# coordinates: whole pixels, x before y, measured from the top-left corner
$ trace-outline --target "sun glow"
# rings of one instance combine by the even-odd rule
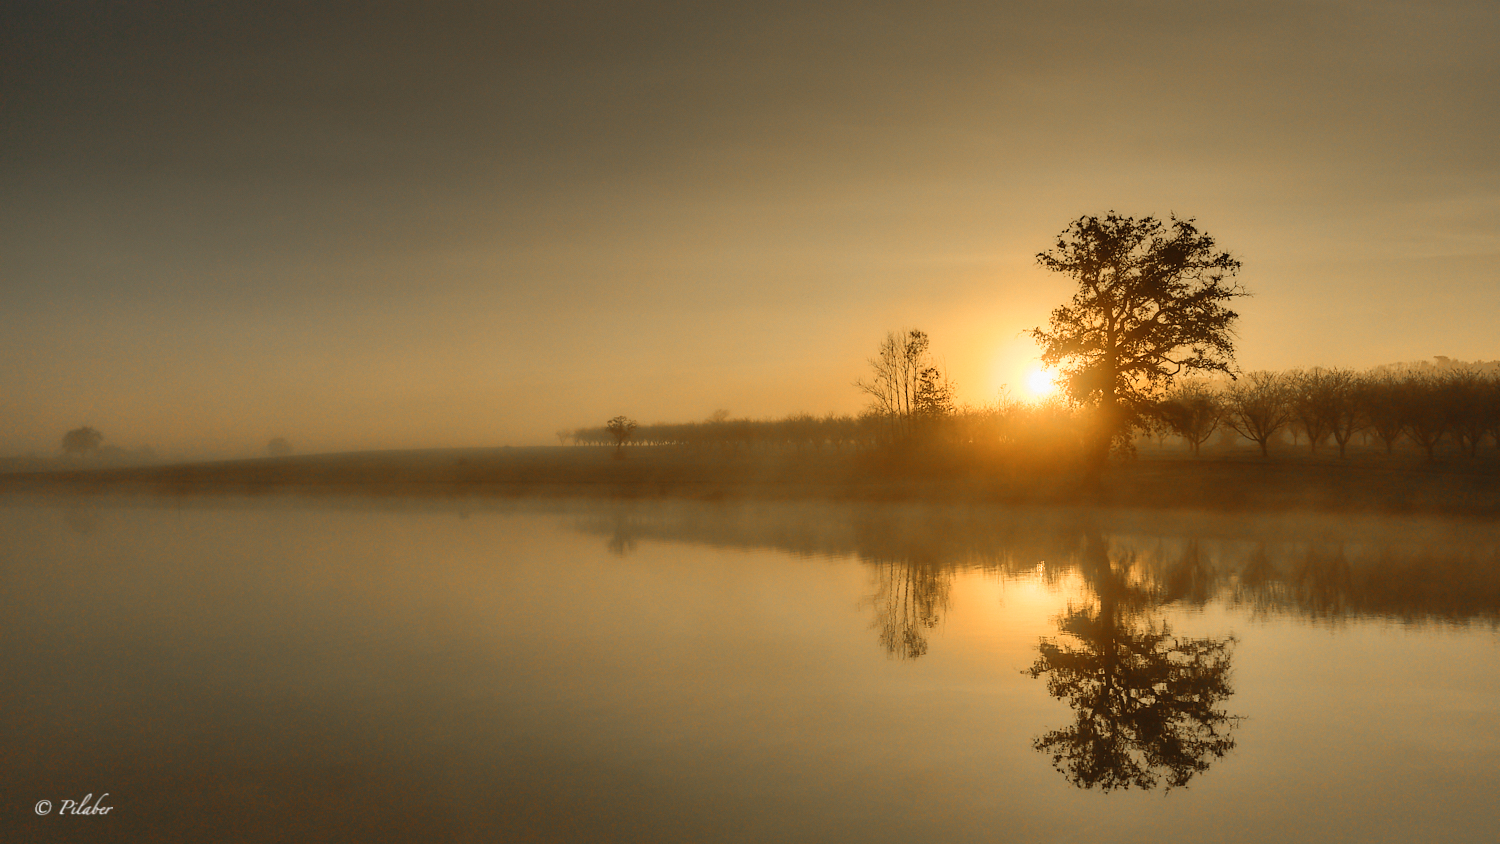
[[[1049,397],[1057,391],[1058,387],[1055,374],[1042,368],[1035,368],[1028,373],[1026,380],[1027,389],[1034,399],[1043,399]]]

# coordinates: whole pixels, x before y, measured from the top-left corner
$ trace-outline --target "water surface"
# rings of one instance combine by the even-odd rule
[[[0,511],[8,746],[4,774],[6,840],[204,840],[809,841],[1012,840],[1091,841],[1491,841],[1500,821],[1495,794],[1500,759],[1500,539],[1487,525],[1391,520],[1212,519],[1189,515],[898,507],[144,501],[12,501]],[[36,816],[33,805],[107,792],[108,816]]]

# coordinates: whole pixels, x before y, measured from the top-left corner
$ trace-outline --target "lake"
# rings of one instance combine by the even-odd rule
[[[721,841],[1493,841],[1500,823],[1500,532],[1494,525],[1381,517],[1240,517],[1118,511],[794,504],[11,498],[0,507],[6,729],[4,840]],[[108,813],[75,814],[87,794]]]

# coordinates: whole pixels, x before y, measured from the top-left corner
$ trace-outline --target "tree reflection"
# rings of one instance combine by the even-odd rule
[[[625,531],[620,531],[610,537],[606,544],[610,553],[619,557],[629,556],[637,550],[638,542],[634,536]]]
[[[620,558],[629,556],[637,551],[641,536],[647,531],[639,514],[630,509],[619,507],[613,507],[607,510],[588,514],[576,524],[578,528],[586,532],[598,534],[605,537],[605,546],[609,553]]]
[[[875,628],[879,630],[880,642],[890,655],[900,659],[916,659],[928,651],[927,631],[935,628],[948,604],[951,582],[951,574],[940,567],[906,560],[879,560],[874,562],[876,569],[876,591],[871,599],[876,611]]]
[[[1151,593],[1129,583],[1129,558],[1113,564],[1100,536],[1087,535],[1082,571],[1097,600],[1093,604],[1071,608],[1059,618],[1059,629],[1069,641],[1042,640],[1037,661],[1025,672],[1035,679],[1046,675],[1049,694],[1068,701],[1077,716],[1074,725],[1049,732],[1034,741],[1035,750],[1051,755],[1054,766],[1079,788],[1182,787],[1236,745],[1230,734],[1240,720],[1218,706],[1233,693],[1229,683],[1233,638],[1185,638],[1174,635],[1168,623],[1148,617],[1156,602]]]

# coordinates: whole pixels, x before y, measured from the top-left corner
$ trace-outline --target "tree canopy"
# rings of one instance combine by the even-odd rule
[[[1104,217],[1083,216],[1064,229],[1053,248],[1036,256],[1041,267],[1074,277],[1079,287],[1068,303],[1053,310],[1048,328],[1029,332],[1042,348],[1042,362],[1061,371],[1071,399],[1100,408],[1105,444],[1133,428],[1176,376],[1188,372],[1231,372],[1234,352],[1232,326],[1238,315],[1226,305],[1247,292],[1232,281],[1242,263],[1227,252],[1218,251],[1212,237],[1199,231],[1192,220],[1121,217],[1112,211]]]

